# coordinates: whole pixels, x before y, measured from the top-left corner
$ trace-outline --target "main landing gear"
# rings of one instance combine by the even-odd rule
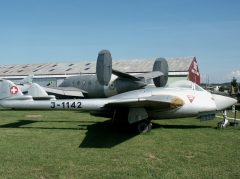
[[[150,119],[148,119],[148,115],[145,109],[143,108],[130,108],[132,109],[124,108],[119,108],[121,109],[116,109],[113,114],[112,121],[115,125],[119,127],[120,126],[126,129],[129,129],[135,132],[140,133],[146,133],[152,130],[152,124]]]
[[[145,133],[150,132],[152,128],[152,124],[151,121],[146,119],[147,120],[144,120],[140,121],[135,124],[134,123],[135,128],[138,133]]]

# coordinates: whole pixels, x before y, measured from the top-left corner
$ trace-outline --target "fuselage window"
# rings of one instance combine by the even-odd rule
[[[204,89],[198,85],[196,83],[195,86],[195,90],[198,91],[204,91]]]

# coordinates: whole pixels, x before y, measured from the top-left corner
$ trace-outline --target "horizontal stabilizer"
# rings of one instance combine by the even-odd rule
[[[44,90],[48,93],[54,94],[55,95],[59,95],[73,97],[84,97],[83,93],[84,94],[87,94],[87,92],[83,90],[77,89],[79,88],[69,87],[60,87],[54,88],[44,87]]]
[[[120,78],[124,78],[136,81],[141,81],[141,79],[129,74],[116,70],[112,69],[112,73]]]
[[[159,71],[154,71],[146,73],[139,74],[135,75],[133,75],[126,73],[113,69],[112,70],[112,74],[113,74],[119,77],[119,78],[123,78],[135,81],[143,81],[144,78],[144,82],[145,81],[149,79],[153,79],[159,77],[161,77],[165,75],[163,72]]]
[[[27,100],[33,100],[33,97],[29,95],[23,95],[21,96],[11,96],[7,98],[4,99],[7,100],[20,100],[18,101]]]
[[[150,72],[141,74],[135,75],[135,77],[140,78],[144,78],[145,80],[150,79],[151,79],[165,75],[161,72],[159,71],[154,71]]]

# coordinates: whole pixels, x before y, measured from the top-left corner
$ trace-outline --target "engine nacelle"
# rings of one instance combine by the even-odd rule
[[[153,67],[153,71],[159,71],[163,73],[163,75],[159,77],[153,78],[154,85],[157,87],[162,87],[166,85],[168,80],[168,64],[165,58],[157,58],[154,63]]]

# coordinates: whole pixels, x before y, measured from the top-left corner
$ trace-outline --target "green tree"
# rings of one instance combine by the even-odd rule
[[[231,82],[231,86],[230,91],[231,94],[237,94],[238,93],[238,89],[239,87],[237,81],[237,80],[234,76]]]
[[[219,90],[220,92],[224,92],[224,86],[220,86]]]

